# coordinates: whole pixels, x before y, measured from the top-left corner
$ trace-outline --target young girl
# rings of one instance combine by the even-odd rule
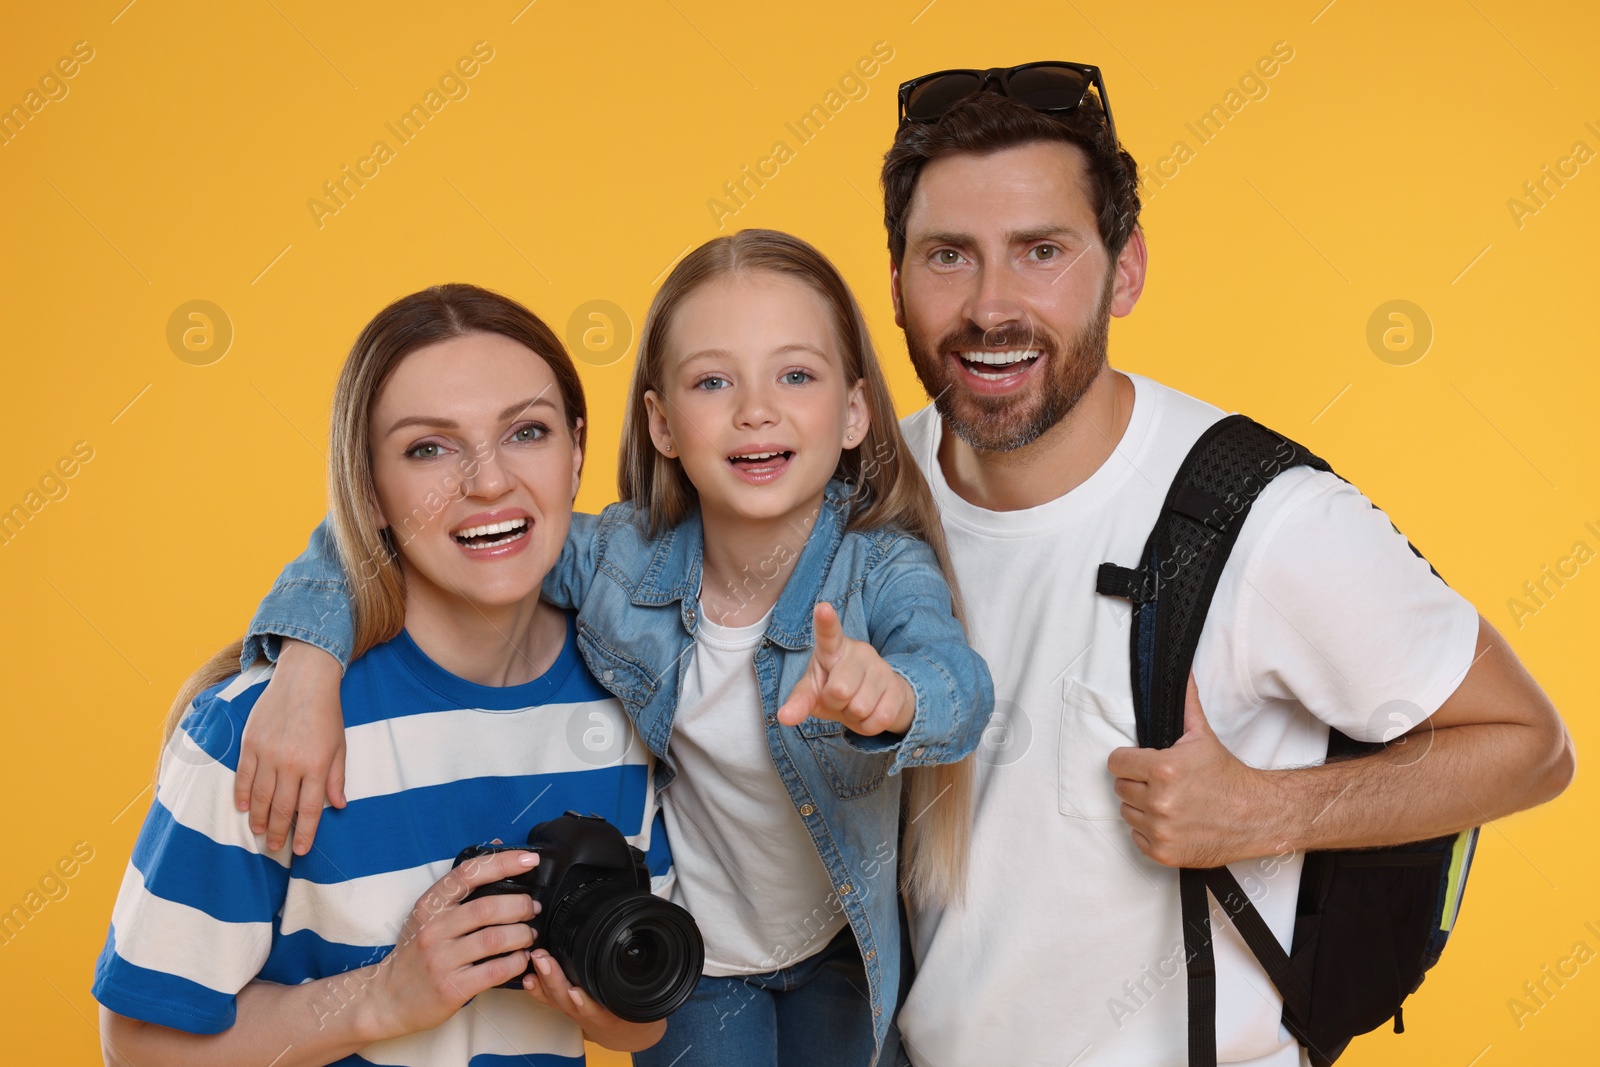
[[[350,803],[329,815],[315,853],[267,852],[229,801],[240,734],[272,671],[268,666],[235,673],[242,641],[221,652],[192,677],[174,704],[154,799],[122,884],[94,981],[106,1059],[111,1065],[314,1065],[583,1062],[583,1039],[635,1050],[658,1038],[665,1024],[625,1022],[568,986],[560,968],[532,943],[533,901],[523,894],[462,903],[470,889],[527,870],[538,861],[530,852],[506,852],[451,870],[460,849],[497,838],[521,843],[531,827],[578,805],[612,820],[666,877],[667,856],[643,745],[603,767],[568,745],[566,723],[623,716],[580,661],[571,614],[539,601],[540,584],[563,550],[582,461],[584,400],[576,369],[554,334],[530,312],[498,295],[468,286],[445,286],[401,298],[366,327],[345,364],[333,403],[329,472],[338,554],[353,579],[355,655],[339,691],[349,745]],[[410,515],[434,506],[446,454],[491,450],[495,458],[459,481],[429,528],[407,538],[399,533]],[[511,513],[530,529],[514,551],[470,556],[452,534]],[[538,973],[523,980],[528,993],[496,987],[523,974],[531,958]],[[506,395],[539,399],[507,411]]]
[[[971,791],[962,758],[975,747],[994,701],[986,667],[965,641],[947,578],[940,524],[926,485],[902,444],[888,391],[857,305],[836,269],[814,248],[786,234],[752,230],[707,242],[675,267],[648,311],[629,397],[616,503],[598,517],[577,516],[562,556],[543,588],[547,600],[578,606],[578,644],[595,676],[620,699],[652,753],[677,875],[672,898],[695,914],[706,940],[706,972],[692,1000],[669,1020],[666,1038],[635,1062],[714,1064],[864,1064],[874,1062],[888,1034],[901,976],[897,854],[904,811],[907,891],[924,902],[947,900],[961,883]],[[340,604],[299,604],[340,577],[316,539],[264,604],[250,632],[305,638],[340,652]],[[463,533],[466,551],[499,551],[526,533],[498,523]],[[311,717],[326,724],[333,701],[323,696]],[[903,801],[898,771],[914,769]],[[300,731],[279,721],[273,738]]]

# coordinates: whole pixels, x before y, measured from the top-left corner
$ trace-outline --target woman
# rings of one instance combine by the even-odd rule
[[[330,458],[333,527],[355,599],[356,657],[341,685],[348,763],[347,806],[326,818],[316,852],[269,851],[231,802],[238,738],[272,668],[233,673],[240,643],[216,655],[187,685],[173,707],[156,793],[121,889],[94,983],[107,1064],[261,1064],[282,1048],[273,1065],[465,1063],[474,1056],[550,1056],[581,1064],[584,1038],[625,1051],[649,1046],[665,1025],[625,1023],[569,985],[527,926],[537,907],[525,894],[462,901],[473,888],[526,871],[538,859],[529,852],[500,852],[451,872],[452,859],[466,844],[523,840],[531,826],[571,808],[604,816],[648,852],[652,874],[665,872],[667,857],[643,746],[623,744],[611,761],[568,739],[596,720],[627,730],[619,711],[576,654],[572,617],[538,600],[538,589],[566,539],[583,459],[585,405],[576,370],[555,334],[520,305],[473,286],[450,285],[407,296],[384,310],[363,331],[345,364],[334,398]],[[527,992],[495,987],[524,973]]]

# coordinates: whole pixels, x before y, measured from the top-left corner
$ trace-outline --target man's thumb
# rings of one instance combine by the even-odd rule
[[[1184,739],[1211,735],[1212,731],[1206,718],[1199,699],[1197,686],[1194,674],[1190,672],[1187,682],[1184,709]]]

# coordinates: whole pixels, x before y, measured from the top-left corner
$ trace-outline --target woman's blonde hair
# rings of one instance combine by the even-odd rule
[[[647,511],[652,537],[678,525],[698,503],[697,493],[680,464],[654,447],[644,397],[648,390],[664,395],[673,320],[684,301],[702,286],[720,279],[770,273],[797,280],[818,294],[830,311],[849,387],[862,381],[871,423],[859,447],[842,451],[834,476],[852,489],[847,531],[897,527],[929,544],[950,586],[957,619],[962,618],[961,605],[936,503],[901,434],[890,391],[875,354],[866,322],[850,289],[833,264],[813,246],[787,233],[751,228],[702,244],[677,264],[656,295],[646,316],[628,397],[619,458],[619,498]],[[971,827],[972,769],[967,759],[957,763],[910,769],[904,794],[905,888],[914,901],[937,904],[958,898],[964,882]]]
[[[332,404],[328,466],[330,520],[353,608],[354,634],[351,660],[400,633],[405,615],[405,578],[396,561],[393,527],[380,529],[375,515],[376,494],[369,444],[370,414],[381,390],[404,357],[426,346],[473,333],[499,334],[523,345],[544,359],[556,380],[568,428],[580,450],[585,441],[586,402],[577,370],[559,337],[537,316],[509,298],[473,285],[455,283],[433,287],[395,300],[368,323],[350,350],[337,383]],[[184,683],[168,712],[162,736],[165,744],[200,692],[238,673],[243,646],[242,638],[215,654]]]

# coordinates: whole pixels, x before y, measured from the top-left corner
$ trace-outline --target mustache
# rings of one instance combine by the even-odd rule
[[[1000,350],[1026,348],[1039,350],[1046,356],[1055,354],[1057,347],[1052,338],[1039,330],[1031,323],[1012,320],[986,330],[980,329],[976,324],[969,322],[941,338],[940,351],[959,350]]]

